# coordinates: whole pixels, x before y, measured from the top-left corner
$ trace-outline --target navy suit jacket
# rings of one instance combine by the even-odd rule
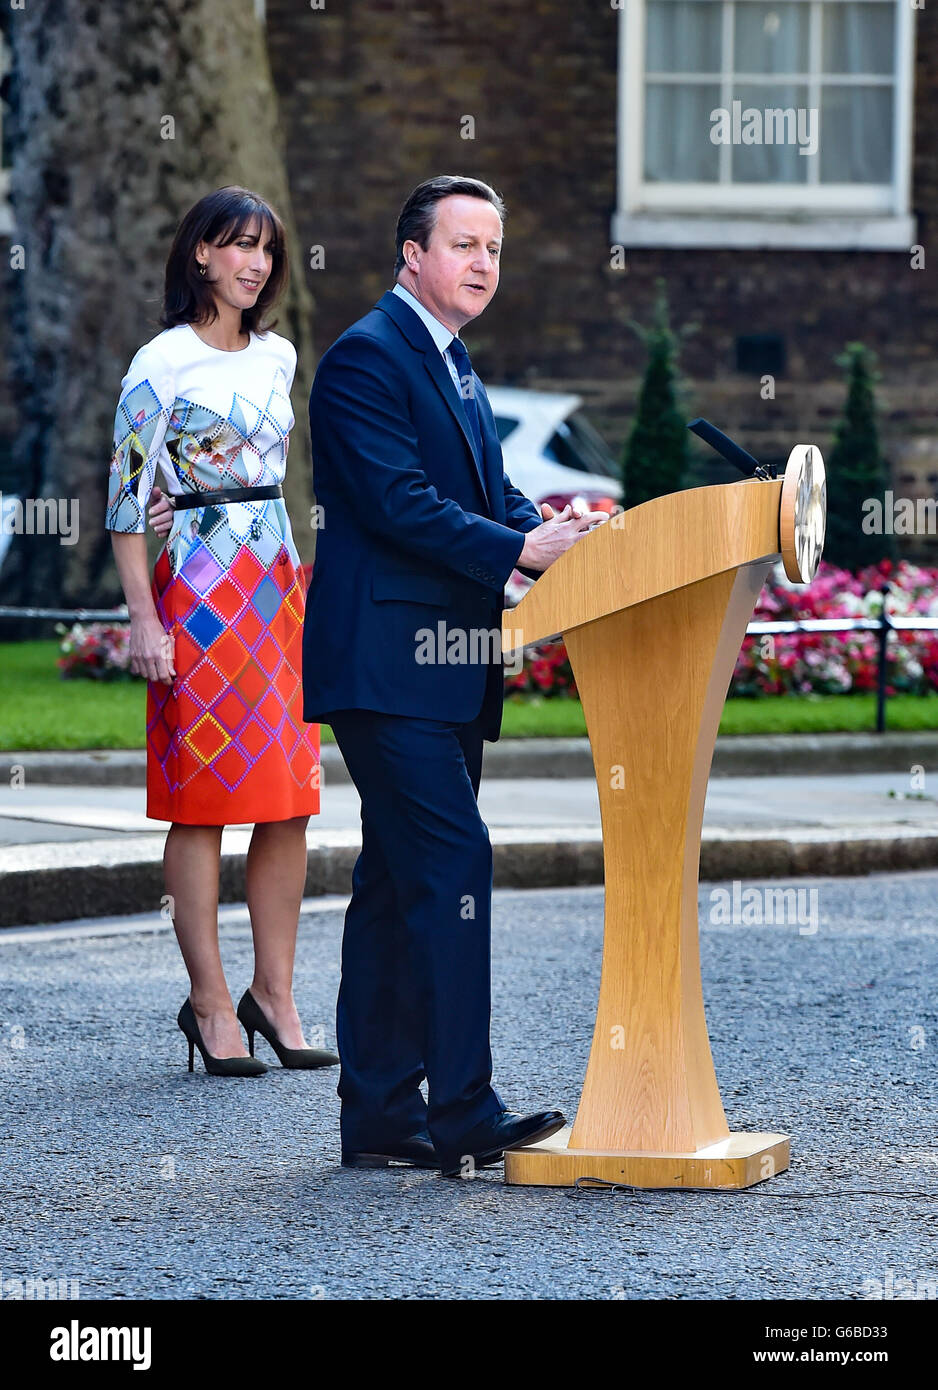
[[[316,501],[323,509],[305,618],[303,656],[304,720],[326,722],[333,710],[356,709],[468,723],[482,713],[484,737],[497,740],[501,719],[504,675],[499,661],[444,659],[459,655],[452,634],[466,632],[466,658],[492,650],[474,631],[500,629],[504,586],[520,555],[524,533],[541,523],[538,510],[506,477],[492,410],[480,380],[472,376],[484,445],[479,459],[464,407],[441,354],[420,317],[398,296],[388,291],[370,312],[344,332],[322,357],[310,394],[309,411]],[[433,650],[443,661],[417,660]]]

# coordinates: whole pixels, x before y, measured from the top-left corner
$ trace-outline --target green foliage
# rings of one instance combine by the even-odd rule
[[[647,362],[634,422],[625,447],[623,462],[624,506],[630,509],[652,498],[680,490],[685,484],[688,456],[686,423],[677,404],[677,368],[678,340],[670,325],[665,281],[660,277],[656,282],[657,294],[650,328],[631,325],[646,346]]]
[[[863,501],[872,497],[881,500],[888,483],[888,473],[879,446],[874,395],[874,385],[879,375],[875,370],[876,355],[859,342],[850,342],[836,361],[846,371],[847,393],[843,414],[836,428],[833,447],[826,464],[828,483],[828,517],[824,556],[829,563],[854,571],[884,559],[894,559],[895,548],[893,535],[863,534]]]

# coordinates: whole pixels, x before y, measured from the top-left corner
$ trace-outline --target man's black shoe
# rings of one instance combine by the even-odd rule
[[[428,1169],[439,1169],[440,1161],[428,1132],[424,1131],[404,1140],[387,1145],[380,1145],[366,1151],[343,1149],[341,1161],[343,1166],[359,1168],[372,1168],[385,1167],[394,1164],[403,1164]]]
[[[443,1177],[470,1176],[475,1169],[498,1161],[506,1151],[523,1147],[535,1143],[552,1135],[565,1125],[563,1113],[555,1110],[543,1111],[527,1116],[505,1110],[473,1127],[466,1135],[459,1147],[441,1155]]]

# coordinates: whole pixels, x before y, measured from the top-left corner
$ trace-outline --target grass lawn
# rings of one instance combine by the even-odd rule
[[[144,747],[145,685],[141,682],[100,683],[82,680],[61,681],[55,663],[59,645],[53,641],[2,644],[0,648],[0,750],[16,750]],[[728,700],[721,723],[721,735],[873,730],[875,719],[875,698],[871,695],[788,697]],[[579,701],[556,699],[537,702],[506,702],[503,726],[504,737],[577,736],[586,733]],[[938,695],[921,697],[899,695],[887,702],[887,727],[895,730],[938,729]],[[323,741],[332,741],[331,729],[322,728]]]
[[[726,702],[720,724],[720,735],[805,733],[874,731],[876,715],[875,695],[782,696],[759,698],[733,698]],[[503,729],[504,736],[577,736],[585,733],[585,724],[580,703],[574,700],[553,699],[534,704],[506,702]],[[886,728],[893,730],[938,729],[938,695],[925,697],[898,695],[887,699]]]

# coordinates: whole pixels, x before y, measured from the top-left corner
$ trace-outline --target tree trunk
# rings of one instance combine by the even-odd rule
[[[302,559],[311,559],[314,535],[310,527],[311,479],[306,403],[313,365],[310,294],[305,280],[305,257],[297,244],[263,29],[249,0],[168,0],[99,5],[83,0],[52,0],[12,13],[5,27],[12,57],[8,86],[14,248],[22,246],[23,268],[12,275],[11,349],[22,414],[12,466],[22,496],[79,501],[78,543],[60,546],[57,537],[20,537],[5,568],[14,570],[5,590],[17,602],[96,604],[118,601],[120,593],[103,524],[113,421],[121,380],[136,349],[157,333],[166,256],[179,218],[200,196],[227,183],[243,184],[270,200],[285,222],[292,259],[291,287],[278,312],[277,330],[294,341],[299,356],[293,396],[296,417],[285,493]]]

